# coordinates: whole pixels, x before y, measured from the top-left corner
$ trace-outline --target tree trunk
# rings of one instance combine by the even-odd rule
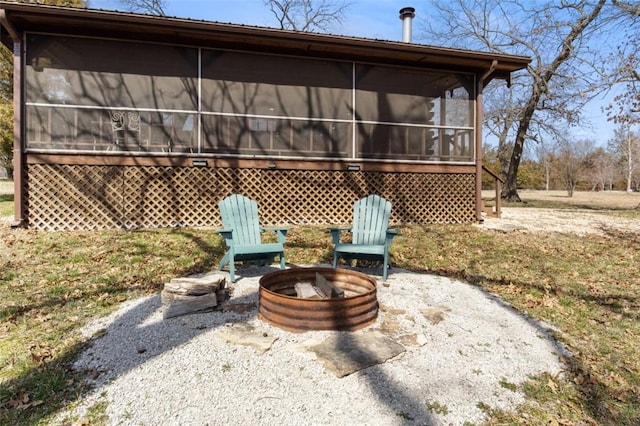
[[[628,165],[627,182],[627,193],[632,193],[632,187],[633,165],[633,152],[631,144],[631,133],[629,129],[628,134],[627,161]]]
[[[550,167],[549,163],[545,160],[545,186],[546,192],[549,192],[550,188]]]
[[[507,116],[505,119],[504,125],[499,135],[498,142],[498,150],[497,154],[498,158],[500,164],[501,174],[503,178],[507,176],[509,165],[509,147],[507,141],[509,130],[512,124],[511,118]]]
[[[519,123],[509,165],[502,192],[501,198],[507,201],[514,202],[522,202],[517,191],[517,175],[519,166],[523,151],[526,134],[529,128],[530,123],[541,95],[535,83],[534,85],[531,96],[523,112],[523,115]]]
[[[579,20],[563,40],[562,47],[557,56],[547,68],[543,68],[544,72],[534,75],[534,81],[531,95],[522,113],[518,127],[508,170],[502,192],[502,198],[507,201],[518,202],[522,202],[517,192],[517,174],[527,134],[533,116],[536,111],[541,98],[549,89],[549,82],[556,73],[559,67],[570,58],[574,47],[574,42],[578,39],[585,29],[599,14],[606,0],[599,0],[591,13]]]

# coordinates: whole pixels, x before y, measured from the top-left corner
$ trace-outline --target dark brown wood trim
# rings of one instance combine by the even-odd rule
[[[476,121],[475,125],[476,131],[476,139],[475,152],[476,156],[475,165],[475,208],[476,220],[479,224],[483,222],[482,213],[483,208],[482,193],[482,165],[483,159],[482,152],[483,104],[483,93],[485,81],[494,67],[491,67],[484,75],[478,76],[476,86],[476,103],[477,107],[476,114]]]
[[[484,166],[482,168],[483,172],[485,172],[487,173],[497,181],[504,183],[504,180],[500,177],[494,173],[488,168]]]
[[[219,157],[179,156],[164,157],[158,156],[130,156],[28,153],[26,160],[26,164],[58,164],[81,165],[134,166],[187,167],[229,168],[277,170],[304,170],[359,171],[398,173],[440,173],[469,174],[475,173],[476,169],[474,164],[429,164],[349,161],[343,160],[308,160],[286,159],[252,159]]]
[[[25,186],[25,156],[23,146],[22,118],[23,114],[22,89],[22,44],[19,34],[11,34],[16,37],[13,44],[13,65],[14,69],[13,82],[13,99],[14,121],[13,131],[14,135],[13,153],[14,179],[14,220],[11,225],[13,227],[24,227],[28,223],[26,199],[24,194]]]
[[[15,41],[20,40],[20,35],[19,33],[8,20],[6,15],[6,11],[4,9],[0,9],[0,23],[7,31],[12,40]]]

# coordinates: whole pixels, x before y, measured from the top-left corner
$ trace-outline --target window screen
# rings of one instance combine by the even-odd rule
[[[172,152],[285,157],[449,161],[473,161],[474,77],[468,74],[265,54],[253,52],[238,52],[111,40],[30,34],[27,38],[26,68],[26,149],[168,153]]]
[[[30,35],[27,42],[26,95],[28,102],[38,103],[106,106],[115,107],[193,110],[197,105],[197,49],[153,44],[69,37],[58,37],[38,35]]]
[[[351,101],[352,67],[350,63],[303,59],[269,55],[203,50],[202,55],[202,76],[203,110],[210,112],[308,118],[337,119],[351,119],[352,106]]]

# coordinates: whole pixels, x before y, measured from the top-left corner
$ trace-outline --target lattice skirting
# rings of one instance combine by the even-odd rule
[[[27,199],[27,216],[30,227],[45,230],[73,230],[123,228],[194,227],[221,227],[217,202],[231,193],[241,193],[257,201],[262,225],[334,225],[351,223],[353,202],[374,192],[393,202],[391,224],[468,223],[475,221],[474,174],[464,174],[278,170],[217,168],[59,165],[34,164],[28,166],[25,192]]]

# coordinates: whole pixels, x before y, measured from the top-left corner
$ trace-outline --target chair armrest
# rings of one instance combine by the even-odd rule
[[[234,246],[233,233],[233,228],[227,228],[223,229],[215,230],[214,232],[220,235],[225,240],[225,244],[230,248],[233,244]]]
[[[332,240],[334,244],[338,244],[340,241],[340,236],[343,231],[345,231],[350,232],[352,228],[350,227],[331,227],[333,228],[329,228],[332,238]]]
[[[261,231],[266,231],[283,232],[287,233],[286,232],[291,229],[291,227],[260,227]]]
[[[286,239],[286,236],[287,232],[292,228],[290,227],[261,227],[261,232],[270,231],[275,232],[277,235],[278,242],[284,244]]]
[[[390,246],[392,241],[395,236],[401,235],[397,230],[393,229],[387,229],[386,233],[386,237],[385,244],[388,248]]]

